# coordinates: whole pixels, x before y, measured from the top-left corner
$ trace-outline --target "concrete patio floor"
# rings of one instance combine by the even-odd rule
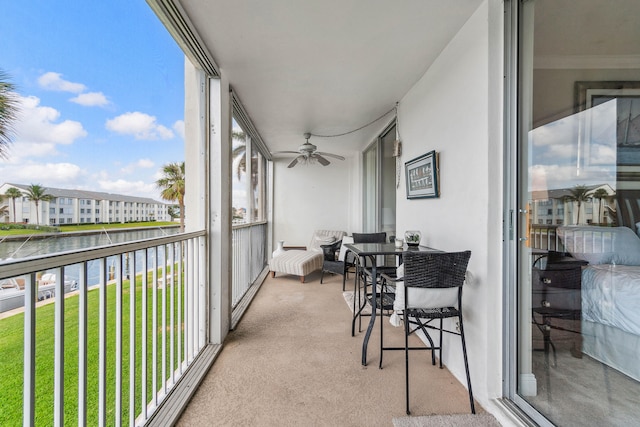
[[[237,328],[229,334],[223,349],[179,420],[178,426],[312,426],[392,426],[392,418],[405,416],[404,377],[404,351],[385,351],[383,369],[379,369],[379,326],[377,322],[369,344],[368,367],[361,366],[361,350],[364,331],[352,337],[350,331],[351,311],[342,297],[342,276],[330,276],[320,285],[319,271],[307,277],[306,284],[294,276],[268,277]],[[446,370],[431,366],[429,352],[410,351],[411,385],[411,411],[414,416],[438,414],[462,414],[470,411],[466,388]],[[402,329],[392,327],[384,316],[385,345],[403,345]],[[476,411],[483,411],[476,401]],[[363,321],[363,326],[369,321],[367,316]]]

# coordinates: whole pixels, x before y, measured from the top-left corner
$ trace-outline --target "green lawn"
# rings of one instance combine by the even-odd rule
[[[18,426],[22,424],[23,378],[23,339],[24,315],[20,314],[0,320],[0,388],[2,396],[0,400],[0,426]],[[53,424],[54,384],[54,303],[37,308],[36,316],[36,425],[48,426]],[[79,299],[77,295],[65,299],[64,388],[64,410],[65,424],[77,424],[78,356],[78,308]],[[98,425],[99,329],[99,289],[88,291],[87,425]],[[109,285],[107,292],[107,425],[114,425],[116,362],[115,348],[116,338],[116,285]],[[130,288],[129,280],[123,283],[122,333],[122,416],[123,424],[128,423],[129,405],[129,332],[130,318],[129,314]],[[141,276],[136,280],[136,383],[135,402],[136,414],[140,413],[142,406],[140,399],[142,353],[141,302],[142,296]],[[147,298],[148,312],[147,340],[148,344],[147,365],[147,400],[152,396],[152,360],[151,356],[152,340],[152,290],[149,286]],[[160,324],[156,330],[158,342],[157,382],[161,388],[161,359],[162,329]],[[162,292],[158,289],[158,322],[162,319]],[[166,305],[168,322],[170,310],[170,292],[167,288]],[[172,372],[167,352],[167,376]],[[169,330],[168,326],[166,347],[169,352]],[[177,305],[177,290],[176,286],[173,293]],[[179,345],[176,333],[175,348]],[[177,320],[177,306],[174,312]]]

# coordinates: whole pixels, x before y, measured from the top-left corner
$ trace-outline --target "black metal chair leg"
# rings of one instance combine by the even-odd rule
[[[323,271],[322,269],[321,274],[320,284],[324,284],[323,283],[324,269]]]
[[[426,327],[419,318],[415,318],[416,323],[423,333],[429,342],[431,351],[432,363],[435,367],[436,362],[435,361],[435,350],[439,348],[435,346],[435,345],[429,333],[428,332]]]
[[[440,369],[443,369],[442,358],[443,337],[443,320],[444,319],[440,318],[439,345],[439,365]]]
[[[409,403],[409,357],[408,338],[409,334],[408,317],[403,314],[404,325],[405,331],[405,384],[406,406],[406,414],[410,416]]]
[[[476,413],[475,408],[472,389],[469,369],[465,338],[463,325],[462,314],[460,314],[458,318],[459,318],[460,333],[462,345],[467,381],[469,395],[471,411],[472,415]]]
[[[381,313],[379,322],[380,324],[380,352],[379,365],[379,369],[382,369],[383,351],[383,325],[382,300],[382,296],[381,298],[381,309],[380,307]]]

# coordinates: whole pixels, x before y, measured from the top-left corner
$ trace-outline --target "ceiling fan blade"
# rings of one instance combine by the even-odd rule
[[[276,151],[271,153],[272,154],[294,154],[298,155],[301,154],[297,151]]]
[[[330,164],[330,162],[326,159],[317,153],[313,154],[312,157],[316,159],[321,165],[326,166]]]
[[[302,156],[298,156],[292,160],[288,166],[288,168],[292,168],[304,157]]]
[[[330,153],[322,152],[316,152],[316,154],[319,154],[323,156],[330,157],[340,160],[344,160],[346,159],[342,156]]]

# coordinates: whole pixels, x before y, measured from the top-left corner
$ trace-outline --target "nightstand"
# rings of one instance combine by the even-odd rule
[[[556,360],[556,348],[551,338],[551,330],[571,332],[580,335],[581,305],[581,283],[582,267],[588,262],[554,253],[550,253],[547,257],[546,267],[540,269],[537,265],[539,260],[535,261],[532,271],[532,317],[533,323],[542,332],[545,354],[548,358],[549,349],[553,349],[554,361]]]

